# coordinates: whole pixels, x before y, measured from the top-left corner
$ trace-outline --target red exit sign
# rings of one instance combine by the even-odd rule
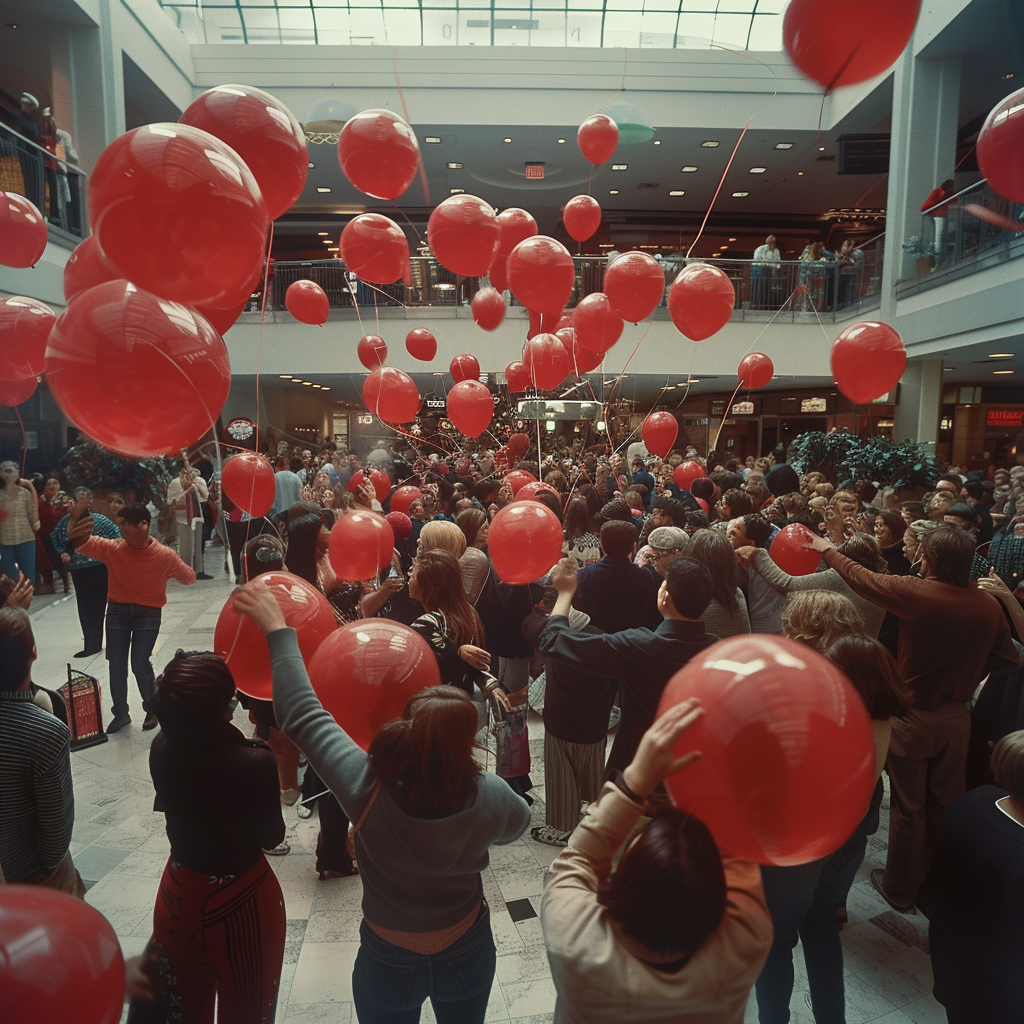
[[[540,180],[544,178],[544,164],[525,164],[525,175],[526,179]]]
[[[1024,425],[1024,409],[1009,410],[989,409],[986,415],[986,425],[989,427],[1019,427]]]

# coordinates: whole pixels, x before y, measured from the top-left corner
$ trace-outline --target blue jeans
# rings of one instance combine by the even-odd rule
[[[35,539],[15,545],[0,545],[0,567],[5,575],[17,582],[19,568],[28,582],[35,583],[36,567],[36,544]]]
[[[423,1002],[430,998],[438,1024],[480,1024],[484,1021],[495,969],[496,956],[487,903],[483,901],[478,916],[469,930],[449,947],[437,954],[422,955],[398,947],[377,936],[363,920],[360,927],[361,944],[353,970],[353,995],[359,1024],[418,1024]]]
[[[110,694],[112,701],[112,715],[116,717],[128,714],[128,668],[130,654],[131,667],[143,700],[143,707],[148,713],[150,700],[154,691],[155,674],[150,660],[161,625],[161,609],[142,605],[109,601],[107,607],[106,630],[106,656],[108,663]]]

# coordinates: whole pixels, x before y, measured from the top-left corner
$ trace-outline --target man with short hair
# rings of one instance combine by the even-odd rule
[[[186,585],[196,582],[196,573],[172,550],[149,536],[150,512],[145,505],[136,504],[123,509],[121,516],[121,540],[94,537],[92,520],[82,519],[71,529],[69,537],[78,544],[83,553],[106,564],[109,574],[109,599],[107,613],[107,652],[112,718],[106,730],[110,736],[131,723],[128,704],[128,673],[129,657],[146,713],[143,730],[154,729],[159,722],[149,705],[153,694],[155,677],[151,661],[152,652],[159,633],[162,607],[166,604],[166,582],[173,578]]]
[[[964,485],[960,495],[960,501],[974,508],[978,521],[977,540],[978,544],[984,544],[991,540],[994,532],[994,524],[988,507],[991,501],[991,493],[986,491],[983,481],[969,480]]]
[[[746,593],[751,633],[782,635],[781,619],[788,595],[776,591],[751,567],[746,572]],[[772,538],[779,531],[761,514],[750,514],[728,522],[726,533],[735,550],[747,546],[768,549]]]
[[[749,515],[754,511],[753,502],[750,496],[743,490],[733,488],[724,492],[717,505],[717,511],[720,519],[729,521]]]
[[[766,237],[765,243],[754,250],[753,261],[750,271],[750,309],[773,308],[777,303],[773,301],[773,295],[777,282],[777,273],[780,267],[781,255],[774,234]]]
[[[201,505],[209,500],[209,490],[200,472],[185,459],[178,475],[169,482],[167,490],[167,501],[173,510],[176,527],[179,553],[183,561],[195,570],[197,579],[212,580],[212,576],[205,573],[203,532],[204,520]]]
[[[647,566],[647,572],[653,570],[653,576],[659,584],[662,579],[666,578],[669,567],[677,560],[684,555],[689,545],[689,537],[684,530],[674,526],[660,526],[652,531],[648,540],[648,544],[654,555],[654,561],[653,566]]]
[[[976,546],[979,542],[979,535],[981,528],[981,520],[977,509],[974,505],[966,503],[957,503],[948,508],[943,518],[945,524],[963,530],[971,536]],[[970,577],[972,581],[988,576],[992,565],[974,549]]]

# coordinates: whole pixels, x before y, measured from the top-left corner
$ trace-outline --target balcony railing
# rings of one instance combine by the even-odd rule
[[[50,224],[71,236],[71,241],[84,238],[89,232],[87,220],[87,175],[75,164],[58,156],[4,124],[0,124],[0,190],[25,196],[37,207]]]

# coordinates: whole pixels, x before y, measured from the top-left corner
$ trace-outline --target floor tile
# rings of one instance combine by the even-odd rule
[[[99,881],[110,871],[121,863],[128,855],[127,851],[92,845],[77,853],[73,851],[73,857],[75,865],[83,879]]]
[[[508,1007],[510,1019],[515,1020],[519,1018],[546,1014],[553,1011],[556,996],[553,983],[549,975],[535,980],[506,984],[502,984],[502,991]]]
[[[319,943],[308,941],[303,942],[296,972],[291,987],[289,1004],[336,1002],[352,1002],[351,972],[359,946],[358,942],[333,942]]]
[[[926,995],[920,999],[902,1008],[902,1012],[915,1024],[947,1024],[947,1017],[944,1009],[932,995]]]

